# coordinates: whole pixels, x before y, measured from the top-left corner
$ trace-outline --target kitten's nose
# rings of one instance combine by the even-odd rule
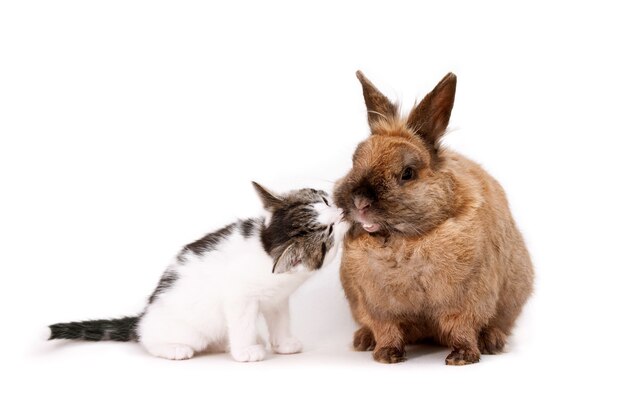
[[[354,204],[357,210],[360,211],[364,211],[369,208],[371,204],[371,200],[365,197],[361,196],[355,196],[354,199]]]

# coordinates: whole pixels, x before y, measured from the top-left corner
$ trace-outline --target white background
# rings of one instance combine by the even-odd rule
[[[624,121],[624,15],[617,6],[594,1],[592,5],[523,2],[516,6],[477,2],[346,3],[317,1],[306,6],[293,2],[179,2],[125,1],[5,1],[0,4],[0,215],[2,415],[241,415],[245,412],[266,415],[388,415],[399,412],[415,415],[524,415],[538,413],[624,415],[624,264]],[[447,348],[412,347],[407,362],[395,365],[376,364],[369,354],[350,351],[353,323],[338,280],[337,264],[304,285],[292,299],[294,332],[304,341],[304,354],[270,357],[264,363],[240,364],[223,355],[204,355],[182,363],[152,358],[134,343],[46,343],[37,338],[45,326],[54,322],[130,314],[140,311],[161,272],[181,245],[240,216],[255,215],[260,207],[248,181],[254,179],[278,190],[320,184],[328,187],[348,170],[354,146],[369,133],[356,69],[361,69],[389,97],[402,101],[405,112],[450,70],[458,75],[457,98],[445,144],[478,161],[506,187],[514,215],[527,240],[537,271],[536,291],[521,318],[507,352],[466,367],[444,367]]]

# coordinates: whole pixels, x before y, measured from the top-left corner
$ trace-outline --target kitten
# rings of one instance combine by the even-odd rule
[[[60,339],[138,341],[153,355],[169,359],[189,359],[197,352],[208,350],[226,350],[228,346],[233,359],[243,362],[262,360],[266,355],[264,343],[259,337],[256,326],[257,317],[261,312],[266,321],[272,350],[280,355],[301,352],[302,344],[290,334],[288,297],[317,270],[330,263],[335,256],[347,227],[342,221],[342,212],[329,202],[329,196],[323,190],[301,189],[282,195],[275,194],[252,182],[266,211],[264,216],[240,221],[226,226],[184,247],[162,276],[144,311],[139,316],[108,320],[97,320],[55,324],[50,326],[50,339]]]

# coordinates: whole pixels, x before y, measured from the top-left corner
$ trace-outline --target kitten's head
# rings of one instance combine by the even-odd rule
[[[257,183],[253,182],[254,187],[262,201],[264,208],[269,212],[261,232],[261,239],[264,249],[274,260],[273,273],[313,271],[321,268],[332,261],[347,229],[347,224],[342,221],[342,211],[335,206],[326,192],[309,188],[296,190],[280,195],[269,191]]]

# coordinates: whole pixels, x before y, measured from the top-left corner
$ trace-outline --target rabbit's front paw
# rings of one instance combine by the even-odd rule
[[[474,349],[465,348],[455,348],[446,358],[446,365],[453,365],[455,366],[466,365],[479,362],[480,358],[480,354],[478,350]]]
[[[373,358],[377,361],[383,363],[395,363],[402,362],[406,360],[405,352],[403,348],[402,349],[395,347],[383,347],[374,350],[373,354]]]
[[[356,351],[370,351],[374,349],[376,345],[375,339],[371,330],[365,327],[362,327],[354,333],[353,342],[353,346]]]
[[[493,327],[489,327],[482,330],[479,336],[478,343],[480,352],[483,354],[496,354],[502,352],[506,343],[507,336],[503,331],[497,328]]]

